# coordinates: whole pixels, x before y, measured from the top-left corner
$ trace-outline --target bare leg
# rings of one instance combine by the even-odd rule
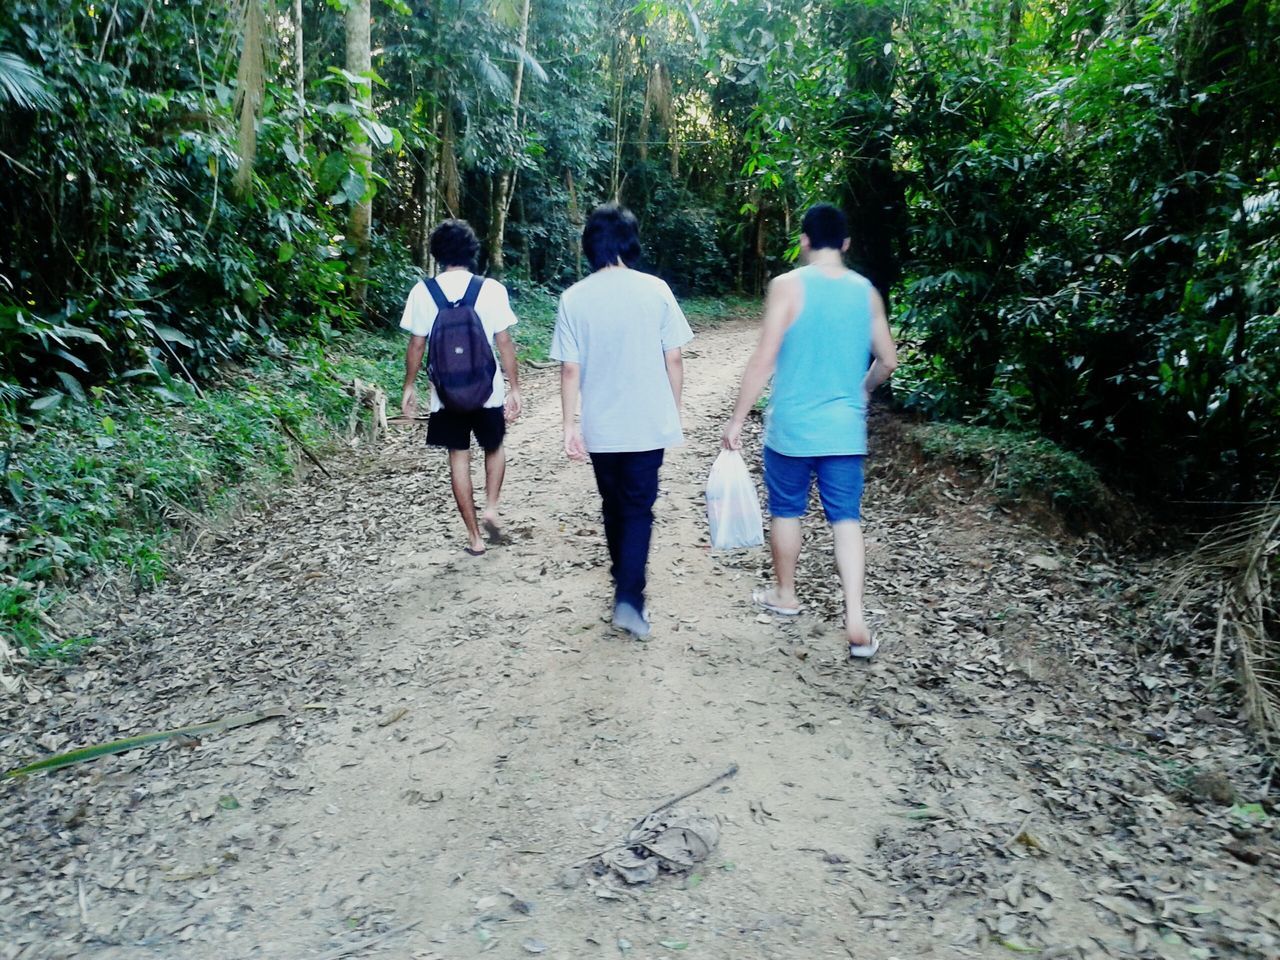
[[[484,552],[484,542],[480,535],[474,501],[474,494],[470,468],[471,464],[470,450],[449,450],[449,461],[452,491],[459,511],[467,530],[470,549],[475,552]]]
[[[505,447],[501,447],[485,453],[485,481],[486,507],[483,513],[483,519],[487,527],[492,526],[493,530],[498,530],[500,492],[505,475],[506,461]],[[490,532],[495,539],[498,534]]]
[[[798,607],[795,585],[795,574],[802,543],[802,527],[800,518],[786,518],[772,517],[770,525],[770,542],[774,568],[775,584],[770,602],[786,608]]]
[[[865,551],[863,535],[860,523],[856,521],[842,521],[832,525],[835,546],[836,564],[842,583],[845,598],[846,618],[846,632],[849,644],[857,646],[870,644],[871,636],[864,617],[863,600],[865,565]]]

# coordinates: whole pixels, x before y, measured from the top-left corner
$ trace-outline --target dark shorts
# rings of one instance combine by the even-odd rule
[[[486,452],[491,452],[502,446],[506,431],[504,407],[486,407],[479,410],[466,412],[442,410],[429,414],[426,441],[427,445],[444,447],[450,450],[469,450],[471,443],[473,433],[479,446]]]
[[[829,523],[860,520],[860,507],[863,490],[863,455],[840,456],[792,457],[779,454],[766,446],[764,450],[765,478],[771,515],[780,518],[799,518],[807,512],[809,493],[815,474],[824,511]]]

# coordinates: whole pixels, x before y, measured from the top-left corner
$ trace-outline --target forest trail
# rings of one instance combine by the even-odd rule
[[[0,754],[6,764],[53,750],[280,704],[290,715],[202,742],[152,748],[0,787],[0,884],[0,960],[71,957],[93,960],[316,960],[349,956],[426,960],[473,957],[795,958],[1275,956],[1280,938],[1273,843],[1224,806],[1184,803],[1170,794],[1173,758],[1200,757],[1244,788],[1255,767],[1242,734],[1170,660],[1156,668],[1135,658],[1137,570],[1088,542],[1057,542],[980,502],[891,448],[875,463],[868,487],[869,607],[884,632],[884,652],[871,664],[845,663],[823,528],[811,523],[801,585],[811,605],[796,623],[760,616],[748,602],[766,558],[717,559],[708,552],[701,491],[753,332],[739,321],[701,333],[687,353],[686,446],[667,456],[651,563],[652,640],[636,644],[607,628],[608,579],[592,471],[562,457],[555,371],[527,374],[525,418],[511,432],[505,515],[514,542],[469,559],[448,491],[444,458],[422,449],[420,431],[404,431],[330,479],[313,475],[266,510],[208,534],[172,584],[115,608],[104,642],[75,667],[39,674],[27,705],[4,707]],[[721,819],[720,848],[688,878],[665,875],[641,887],[565,868],[616,841],[642,813],[735,762],[740,773],[682,804]]]

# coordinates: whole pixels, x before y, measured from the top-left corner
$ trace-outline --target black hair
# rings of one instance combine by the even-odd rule
[[[820,203],[809,208],[802,219],[801,232],[808,237],[811,249],[833,248],[840,251],[849,236],[848,222],[844,213],[832,204]]]
[[[431,233],[429,243],[431,255],[441,267],[464,267],[474,270],[480,249],[480,243],[472,227],[465,220],[449,219],[439,224]]]
[[[627,267],[633,267],[639,262],[642,253],[639,237],[639,228],[637,219],[628,209],[616,204],[607,204],[597,207],[590,215],[583,229],[583,249],[593,269],[597,270],[616,264],[620,259]]]

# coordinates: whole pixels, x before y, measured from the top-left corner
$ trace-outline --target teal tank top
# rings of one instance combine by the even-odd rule
[[[833,278],[810,266],[798,270],[803,287],[803,303],[799,314],[784,336],[778,356],[770,401],[766,414],[765,445],[778,454],[797,457],[867,454],[866,403],[863,385],[871,360],[871,283],[853,270]]]

